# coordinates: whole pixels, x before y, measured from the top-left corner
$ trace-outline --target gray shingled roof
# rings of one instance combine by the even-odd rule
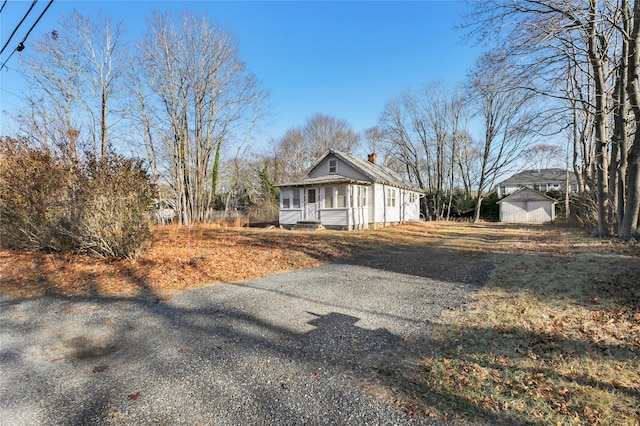
[[[275,185],[276,187],[291,186],[295,187],[300,186],[334,184],[349,183],[370,184],[371,182],[360,181],[356,179],[335,174],[331,174],[333,175],[329,175],[313,178],[308,178],[306,177],[296,182],[290,182],[282,184]]]
[[[422,190],[403,178],[398,174],[387,168],[343,152],[330,149],[324,152],[313,166],[309,168],[306,174],[300,181],[296,182],[281,184],[276,186],[300,186],[316,184],[337,183],[378,183],[412,190],[422,192]],[[355,179],[338,175],[329,175],[316,178],[309,178],[309,175],[330,153],[360,171],[370,179],[370,182],[362,182]]]
[[[361,158],[339,151],[330,150],[323,158],[330,153],[341,159],[355,167],[371,178],[373,182],[396,186],[413,190],[422,191],[410,182],[402,178],[400,175],[389,169]]]
[[[516,174],[505,180],[497,184],[496,186],[515,186],[522,185],[545,184],[549,183],[565,185],[567,171],[559,168],[552,168],[550,169],[544,169],[526,170]],[[575,173],[569,171],[569,182],[571,186],[577,184]]]

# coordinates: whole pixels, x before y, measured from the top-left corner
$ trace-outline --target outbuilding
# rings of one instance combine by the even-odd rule
[[[548,196],[530,188],[525,187],[518,190],[504,198],[498,201],[500,221],[507,223],[546,223],[555,221],[555,208],[556,200]]]

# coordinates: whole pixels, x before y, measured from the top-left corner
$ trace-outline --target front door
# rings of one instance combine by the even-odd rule
[[[317,193],[315,188],[306,189],[306,220],[313,221],[317,221]]]

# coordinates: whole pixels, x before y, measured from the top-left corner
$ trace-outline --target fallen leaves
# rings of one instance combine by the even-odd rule
[[[138,393],[128,395],[127,398],[128,401],[135,401],[139,399],[141,395],[141,392],[136,392]]]

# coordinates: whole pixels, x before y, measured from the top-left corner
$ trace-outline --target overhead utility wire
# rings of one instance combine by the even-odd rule
[[[0,8],[0,13],[1,13],[5,6],[8,0],[4,0],[4,1],[1,7]]]
[[[28,31],[22,40],[0,67],[0,72],[4,68],[6,64],[16,51],[22,51],[24,48],[24,43],[32,31],[46,12],[53,2],[55,0],[50,0],[45,8]]]
[[[34,0],[31,5],[30,7],[22,19],[13,31],[9,37],[9,38],[5,44],[0,51],[0,55],[2,54],[17,31],[29,14],[38,1],[39,0]]]

